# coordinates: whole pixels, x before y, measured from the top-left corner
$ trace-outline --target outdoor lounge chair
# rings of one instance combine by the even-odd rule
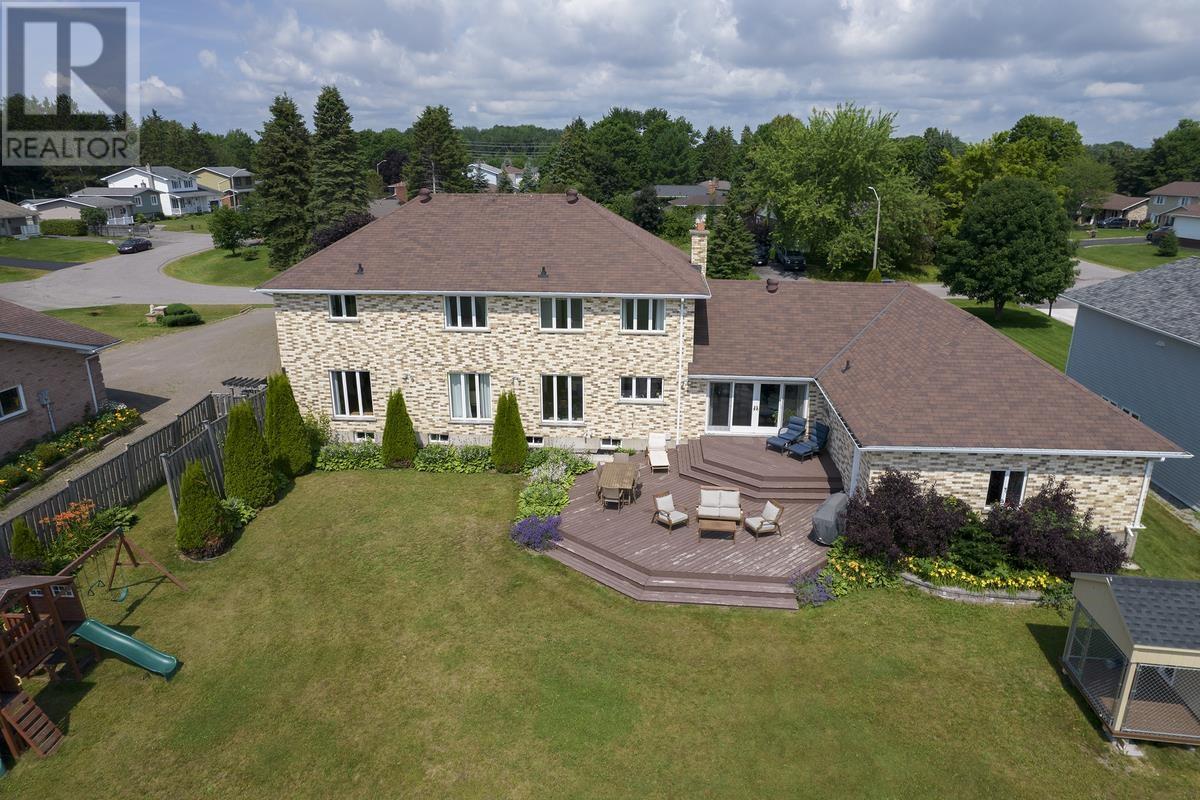
[[[816,455],[825,447],[829,434],[829,427],[824,423],[817,421],[812,424],[812,432],[807,439],[789,445],[784,448],[786,454],[802,459]]]
[[[784,508],[774,501],[766,501],[760,515],[746,518],[743,526],[757,538],[762,535],[780,533],[780,522]]]
[[[688,520],[687,513],[676,509],[671,493],[667,492],[655,495],[655,510],[652,515],[652,521],[664,525],[670,530],[678,526],[687,524]]]
[[[806,421],[803,417],[791,416],[788,421],[786,426],[780,429],[777,435],[770,437],[766,440],[766,448],[777,450],[782,453],[785,447],[805,437]]]
[[[651,471],[665,471],[669,470],[669,459],[666,450],[666,435],[651,433],[648,437],[647,454]]]

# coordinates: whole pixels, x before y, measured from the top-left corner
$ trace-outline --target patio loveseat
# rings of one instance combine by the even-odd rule
[[[732,488],[720,487],[716,488],[701,488],[700,497],[697,513],[697,520],[716,520],[736,523],[739,527],[743,523],[744,515],[740,503],[740,491]]]

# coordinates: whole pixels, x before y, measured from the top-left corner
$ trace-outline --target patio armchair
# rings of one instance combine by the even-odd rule
[[[719,487],[721,488],[701,488],[700,493],[700,500],[697,509],[697,519],[733,521],[741,525],[744,519],[744,514],[740,505],[740,491],[732,488]]]
[[[652,433],[648,435],[647,455],[651,471],[669,471],[669,459],[666,450],[666,435]]]
[[[744,527],[757,538],[762,535],[781,533],[780,524],[783,511],[783,507],[774,501],[766,501],[760,515],[749,517],[745,519]]]
[[[766,440],[766,448],[783,452],[784,448],[804,438],[806,426],[805,418],[797,416],[791,416],[785,427],[780,429],[777,435],[770,437]]]
[[[785,453],[803,460],[805,458],[816,455],[824,448],[828,440],[830,430],[827,424],[818,421],[812,424],[812,432],[807,439],[791,444],[784,448]]]
[[[680,525],[686,525],[688,521],[688,515],[684,512],[676,509],[671,492],[666,492],[655,495],[655,509],[652,515],[652,521],[664,525],[669,531]]]

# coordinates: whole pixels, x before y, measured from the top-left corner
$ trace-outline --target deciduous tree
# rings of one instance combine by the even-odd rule
[[[644,229],[657,234],[663,225],[664,217],[663,209],[653,185],[646,185],[634,194],[631,215],[632,221]]]

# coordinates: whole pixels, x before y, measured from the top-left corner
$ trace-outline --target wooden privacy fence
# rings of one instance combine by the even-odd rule
[[[98,512],[114,506],[131,504],[167,482],[174,508],[180,477],[188,461],[199,459],[217,491],[223,492],[221,469],[222,449],[229,410],[235,402],[249,401],[261,425],[265,408],[265,391],[259,390],[235,397],[229,394],[211,394],[204,397],[165,426],[137,441],[126,445],[123,450],[85,473],[68,480],[64,489],[30,509],[0,523],[0,556],[8,556],[12,533],[12,520],[23,515],[43,543],[49,543],[53,535],[53,527],[42,522],[64,511],[74,502],[92,500]]]

